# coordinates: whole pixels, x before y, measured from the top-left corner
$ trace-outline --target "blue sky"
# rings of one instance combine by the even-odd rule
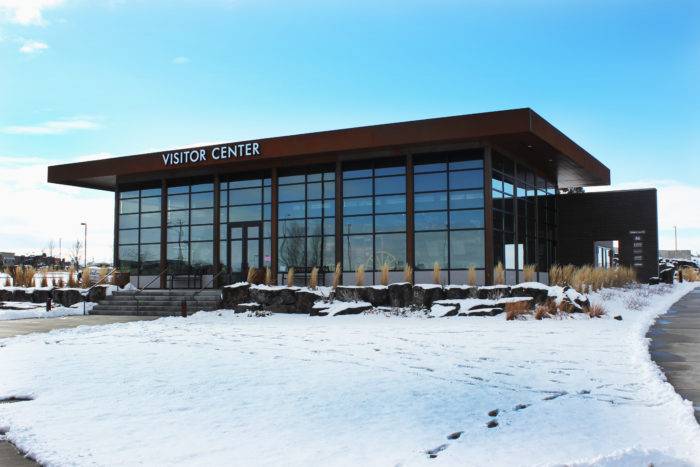
[[[122,155],[206,142],[226,141],[519,107],[534,109],[611,168],[614,186],[674,188],[660,200],[663,248],[673,223],[680,226],[689,246],[700,251],[700,218],[679,208],[676,203],[700,193],[700,2],[596,1],[432,1],[275,2],[271,1],[172,1],[0,0],[0,168],[16,182],[15,171],[97,155]],[[41,249],[42,237],[28,237],[16,231],[5,232],[10,244],[0,249]],[[108,197],[83,190],[60,191],[62,196],[87,202]],[[103,240],[106,258],[111,218],[110,212],[92,222],[106,225]],[[36,186],[53,197],[59,188]]]

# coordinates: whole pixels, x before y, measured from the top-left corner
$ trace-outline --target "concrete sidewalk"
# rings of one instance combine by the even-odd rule
[[[700,288],[696,288],[673,305],[665,315],[660,317],[648,332],[647,337],[651,338],[650,349],[652,358],[661,368],[668,380],[682,397],[693,402],[696,418],[700,424]]]
[[[70,316],[55,318],[45,318],[10,320],[0,321],[0,339],[37,332],[47,332],[56,329],[71,328],[83,325],[101,325],[142,320],[152,320],[158,318],[147,316],[102,316]],[[13,445],[0,439],[0,467],[24,467],[39,465],[32,460],[25,458]]]
[[[80,315],[78,316],[69,316],[54,318],[37,318],[0,321],[0,339],[10,337],[37,332],[47,332],[55,329],[70,328],[85,325],[101,325],[142,320],[152,320],[159,317],[147,316],[118,316]]]

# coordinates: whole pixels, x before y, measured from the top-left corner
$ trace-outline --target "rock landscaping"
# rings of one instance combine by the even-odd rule
[[[105,299],[113,290],[118,288],[113,285],[98,285],[90,289],[42,287],[29,288],[19,287],[0,287],[0,302],[21,302],[46,303],[50,297],[53,305],[69,307],[77,303],[85,301],[94,302],[98,302]]]
[[[534,282],[515,285],[475,286],[448,285],[397,283],[386,286],[339,286],[334,289],[323,287],[315,288],[258,285],[241,282],[222,288],[222,307],[241,313],[263,310],[279,313],[299,313],[314,316],[336,316],[375,311],[400,310],[404,312],[422,312],[426,317],[477,316],[493,316],[506,312],[509,307],[533,312],[536,307],[548,304],[555,310],[568,313],[587,312],[590,306],[588,298],[569,287],[548,286]],[[542,313],[546,317],[551,315]]]

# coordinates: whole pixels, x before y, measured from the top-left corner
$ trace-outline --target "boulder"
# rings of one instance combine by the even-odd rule
[[[240,303],[245,303],[250,301],[250,284],[245,283],[243,284],[239,284],[233,287],[228,286],[222,288],[222,299],[224,308],[233,308]]]
[[[367,287],[339,286],[335,290],[335,299],[340,301],[344,301],[348,302],[353,301],[369,301],[369,293]]]
[[[527,287],[521,286],[515,286],[511,288],[511,297],[532,297],[534,304],[541,304],[545,303],[548,299],[548,289],[546,288]]]
[[[374,306],[387,306],[390,304],[389,297],[389,292],[387,287],[366,287],[367,301]]]
[[[232,306],[231,308],[234,310],[234,313],[239,313],[256,312],[261,309],[261,305],[254,303],[241,303]]]
[[[460,303],[452,303],[444,301],[440,301],[439,303],[434,303],[431,308],[431,313],[433,316],[444,317],[457,316],[460,310]]]
[[[362,306],[358,306],[348,307],[342,310],[335,313],[334,316],[359,314],[365,311],[371,310],[373,306],[369,305],[364,305]]]
[[[109,286],[107,285],[98,285],[91,288],[88,292],[88,301],[96,303],[106,299],[106,292]]]
[[[401,308],[411,306],[413,294],[411,284],[407,282],[391,284],[388,287],[389,306],[397,308]]]
[[[659,279],[663,282],[669,284],[673,284],[675,273],[675,268],[666,268],[662,270],[661,270],[659,274]]]
[[[496,299],[510,297],[511,295],[511,288],[506,285],[495,285],[493,286],[484,286],[478,288],[478,294],[477,298],[482,299]]]
[[[47,299],[52,296],[52,289],[34,289],[31,295],[31,301],[35,303],[46,303]]]
[[[492,307],[487,307],[464,311],[460,311],[459,316],[494,316],[500,314],[504,312],[504,308],[500,307],[496,307],[490,306]]]
[[[439,286],[425,286],[417,285],[413,287],[413,304],[415,307],[430,309],[434,301],[440,300],[444,298],[444,290]]]
[[[0,301],[12,301],[13,291],[8,289],[4,289],[0,288]]]
[[[563,290],[563,296],[562,301],[563,305],[563,309],[568,310],[571,312],[584,312],[590,307],[590,303],[588,298],[584,295],[578,292],[574,289],[569,286],[565,286]]]
[[[54,289],[52,293],[52,297],[55,304],[57,305],[59,304],[68,307],[77,303],[84,301],[84,298],[80,291],[76,289]]]
[[[322,297],[315,293],[307,291],[299,290],[295,292],[295,298],[294,309],[293,313],[306,313],[310,314],[313,309],[314,303],[322,299]]]
[[[658,277],[650,277],[648,281],[648,284],[651,285],[656,285],[660,283],[660,278]]]
[[[12,291],[12,296],[10,301],[25,302],[31,302],[32,300],[32,294],[27,292],[25,289],[14,289],[16,290]]]
[[[478,287],[470,286],[458,287],[446,287],[444,290],[444,294],[446,299],[461,299],[476,298],[478,294]]]
[[[263,286],[257,287],[250,287],[250,296],[252,300],[266,307],[276,307],[294,305],[296,300],[295,297],[295,291],[298,289],[283,287],[267,287]]]

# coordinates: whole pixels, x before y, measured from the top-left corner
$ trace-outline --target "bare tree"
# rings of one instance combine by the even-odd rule
[[[74,243],[70,252],[70,254],[71,262],[75,264],[76,268],[80,268],[80,260],[82,248],[82,242],[78,239],[76,239],[75,243]]]

